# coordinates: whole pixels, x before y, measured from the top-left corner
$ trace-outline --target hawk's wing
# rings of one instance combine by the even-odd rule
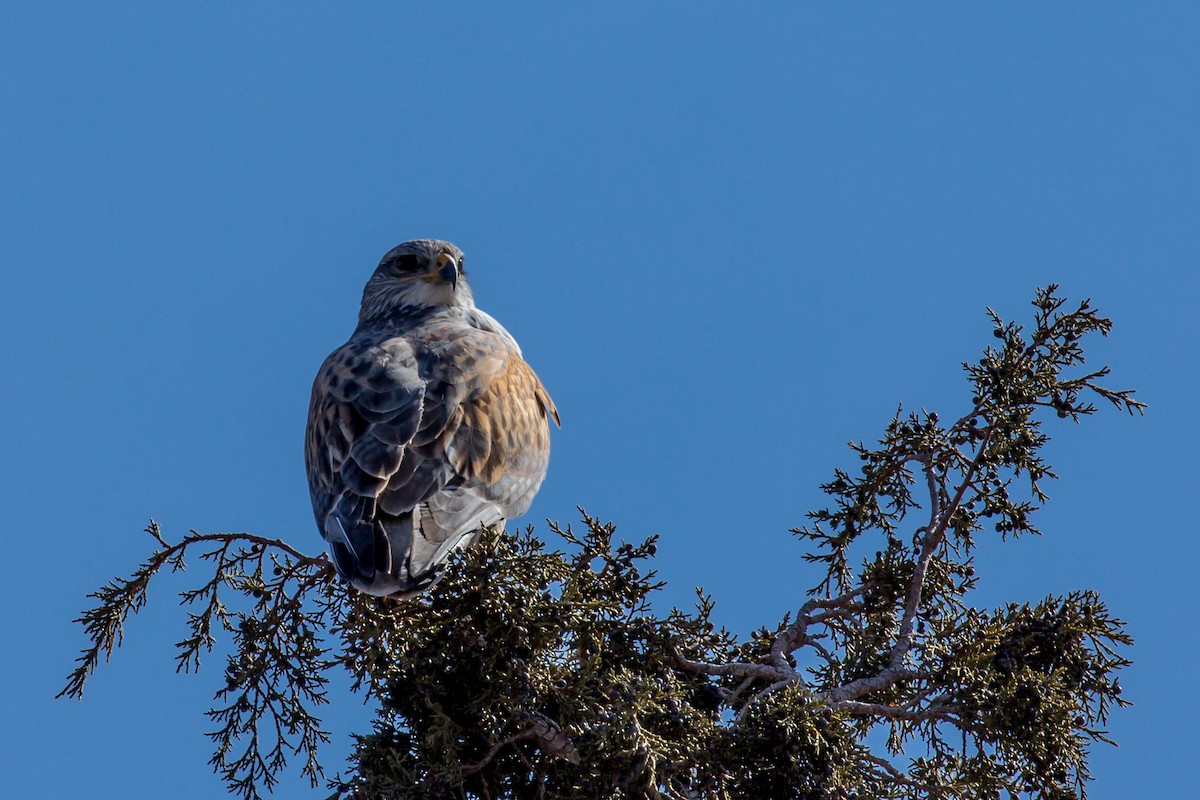
[[[525,512],[545,475],[549,449],[548,418],[558,415],[546,391],[503,328],[489,330],[483,320],[439,319],[401,336],[377,340],[356,337],[328,357],[314,383],[306,452],[314,510],[339,571],[360,589],[379,595],[421,590],[436,580],[449,553],[482,527]]]

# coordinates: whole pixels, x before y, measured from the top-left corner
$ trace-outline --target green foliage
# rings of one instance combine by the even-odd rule
[[[719,703],[708,677],[678,670],[671,659],[672,649],[684,642],[695,657],[728,652],[727,638],[701,616],[673,615],[668,621],[654,617],[646,600],[658,585],[643,564],[655,550],[653,539],[638,546],[613,543],[613,527],[586,516],[584,532],[552,527],[556,534],[574,547],[571,555],[550,551],[529,532],[516,536],[490,535],[462,558],[448,578],[432,591],[428,601],[405,602],[397,612],[386,601],[360,605],[341,628],[354,651],[386,652],[385,662],[364,664],[356,675],[382,701],[374,735],[359,739],[357,779],[347,788],[365,797],[585,797],[607,797],[616,789],[628,796],[651,796],[660,782],[674,778],[682,765],[704,759],[707,740],[719,720]]]
[[[271,789],[290,756],[301,755],[305,762],[302,770],[315,784],[323,774],[317,756],[318,746],[329,740],[313,710],[326,702],[324,673],[338,663],[323,645],[322,634],[341,613],[346,594],[333,582],[333,570],[324,557],[310,559],[283,542],[247,534],[200,534],[193,531],[177,545],[167,543],[153,519],[146,529],[159,547],[129,578],[115,578],[91,596],[99,601],[79,618],[93,644],[84,650],[59,697],[81,697],[85,683],[103,656],[107,660],[122,641],[125,620],[144,606],[150,581],[164,566],[173,572],[185,571],[188,551],[201,550],[200,558],[213,565],[212,577],[196,589],[180,592],[182,605],[200,609],[187,612],[188,635],[176,645],[177,672],[199,669],[202,654],[212,651],[218,633],[230,636],[236,653],[227,659],[224,685],[215,694],[216,705],[206,714],[221,727],[207,734],[217,745],[210,763],[234,791],[248,798],[259,797],[259,788]],[[231,609],[224,601],[230,593],[243,608]]]
[[[1032,519],[1053,471],[1043,458],[1043,415],[1078,420],[1094,412],[1092,394],[1132,413],[1144,407],[1128,393],[1099,386],[1108,369],[1067,375],[1084,361],[1081,339],[1112,326],[1085,302],[1070,312],[1051,286],[1037,293],[1031,333],[991,312],[997,343],[965,368],[972,395],[969,412],[946,426],[934,412],[897,414],[876,446],[850,445],[861,463],[857,475],[840,469],[823,488],[831,501],[796,532],[823,573],[796,613],[743,639],[711,623],[712,600],[701,593],[692,610],[653,608],[655,539],[622,543],[612,526],[586,514],[579,529],[551,524],[549,545],[532,532],[486,532],[479,544],[457,556],[444,581],[421,598],[398,601],[361,596],[338,584],[325,557],[308,558],[282,542],[243,534],[190,534],[171,546],[151,523],[157,549],[133,575],[104,585],[80,620],[91,642],[62,693],[77,697],[98,662],[120,644],[123,623],[144,605],[150,579],[163,567],[182,571],[185,551],[201,548],[212,578],[181,596],[192,608],[177,656],[180,670],[196,669],[221,634],[233,648],[213,710],[214,767],[235,793],[249,800],[272,786],[286,759],[298,755],[315,786],[324,776],[316,754],[327,737],[317,718],[329,671],[346,669],[377,708],[372,731],[357,737],[347,776],[328,780],[336,798],[867,798],[1084,797],[1090,745],[1103,740],[1109,711],[1125,703],[1115,674],[1128,663],[1118,649],[1132,642],[1095,593],[1085,591],[990,611],[970,606],[976,538],[989,528],[1005,537],[1037,532]]]

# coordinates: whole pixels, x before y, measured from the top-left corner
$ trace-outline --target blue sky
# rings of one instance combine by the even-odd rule
[[[198,676],[174,676],[170,648],[182,628],[168,578],[81,702],[52,701],[83,639],[71,621],[90,591],[149,552],[142,526],[153,515],[167,532],[250,530],[317,552],[300,451],[310,382],[320,360],[352,331],[361,286],[387,248],[418,235],[452,239],[468,252],[476,298],[515,334],[562,410],[549,476],[528,518],[571,520],[579,503],[633,539],[658,531],[665,605],[685,602],[696,583],[716,595],[719,620],[739,632],[776,621],[818,579],[788,531],[822,498],[816,486],[852,458],[844,442],[878,435],[898,403],[954,414],[968,399],[958,365],[990,342],[985,306],[1028,320],[1033,287],[1054,281],[1115,317],[1115,334],[1092,351],[1151,406],[1144,420],[1106,413],[1079,426],[1053,425],[1049,457],[1060,473],[1038,539],[981,548],[981,605],[1096,587],[1138,639],[1123,684],[1135,705],[1112,721],[1117,747],[1094,752],[1092,798],[1181,794],[1194,786],[1185,766],[1195,757],[1196,541],[1188,511],[1195,496],[1200,219],[1200,7],[1187,3],[862,6],[852,11],[788,3],[729,9],[707,4],[551,4],[499,11],[466,4],[251,5],[186,12],[152,4],[43,4],[8,9],[0,34],[0,325],[7,390],[0,394],[9,569],[2,587],[0,794],[43,797],[218,796],[201,715],[221,677],[217,658]],[[335,772],[369,711],[349,694],[334,693],[327,763]],[[290,776],[281,797],[321,796]]]

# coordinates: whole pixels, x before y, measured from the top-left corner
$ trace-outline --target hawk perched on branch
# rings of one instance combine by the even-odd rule
[[[314,514],[339,575],[359,590],[375,596],[416,594],[438,581],[452,552],[473,542],[482,528],[526,512],[545,475],[549,451],[549,419],[559,422],[556,407],[511,335],[493,318],[476,307],[463,270],[463,254],[454,244],[436,240],[412,240],[386,253],[364,289],[358,325],[350,340],[327,357],[314,381],[304,450]]]

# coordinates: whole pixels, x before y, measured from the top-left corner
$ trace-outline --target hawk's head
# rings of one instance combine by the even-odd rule
[[[473,307],[473,297],[465,275],[462,251],[454,244],[439,240],[419,239],[402,243],[386,253],[364,289],[359,319],[360,323],[402,308]]]

